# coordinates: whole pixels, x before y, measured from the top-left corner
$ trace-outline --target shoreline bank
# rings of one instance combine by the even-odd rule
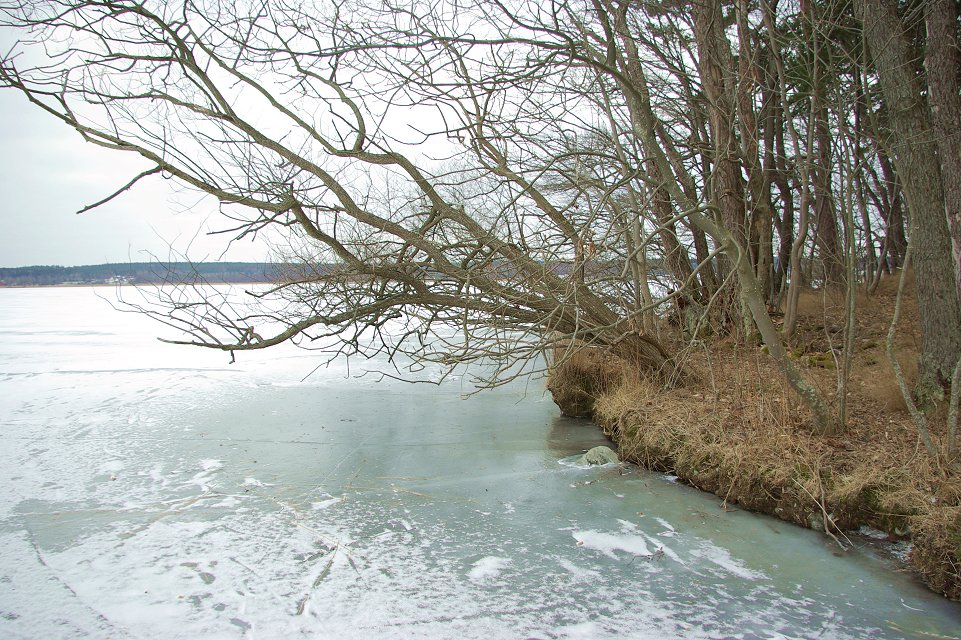
[[[834,537],[840,549],[851,546],[846,536],[864,526],[885,533],[889,542],[910,542],[911,549],[906,562],[928,588],[952,600],[961,600],[961,480],[919,450],[917,432],[909,418],[889,409],[872,411],[871,399],[851,397],[851,421],[845,434],[835,438],[814,437],[806,427],[806,416],[759,349],[741,349],[733,358],[711,353],[713,379],[667,388],[626,373],[618,376],[610,362],[596,356],[570,359],[554,371],[548,386],[563,414],[589,418],[616,444],[621,458],[649,470],[676,475],[680,482],[718,496],[727,505],[767,515]],[[706,371],[696,356],[686,363],[690,369]]]

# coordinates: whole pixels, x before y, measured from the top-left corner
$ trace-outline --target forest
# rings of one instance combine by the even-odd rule
[[[553,2],[478,0],[324,3],[112,0],[1,2],[0,22],[18,41],[0,62],[0,86],[14,90],[93,144],[138,158],[145,168],[101,202],[117,198],[143,180],[168,179],[220,201],[224,229],[234,240],[263,238],[286,266],[283,281],[245,310],[220,305],[217,298],[186,306],[164,291],[140,310],[189,335],[178,342],[235,352],[324,337],[336,339],[338,353],[360,357],[383,353],[449,369],[493,362],[478,384],[493,386],[532,372],[544,373],[564,413],[593,416],[634,459],[740,504],[823,530],[845,547],[845,531],[865,523],[914,542],[912,561],[933,589],[961,599],[961,487],[957,433],[961,372],[961,111],[958,4],[950,0],[557,0]]]

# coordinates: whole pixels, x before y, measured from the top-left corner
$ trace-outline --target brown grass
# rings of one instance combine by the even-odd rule
[[[883,277],[876,292],[870,296],[859,290],[856,300],[856,342],[850,386],[855,393],[887,412],[907,412],[906,406],[885,351],[887,334],[893,312],[900,274]],[[831,369],[834,363],[832,352],[842,346],[845,302],[841,291],[803,291],[799,297],[798,309],[799,329],[791,345],[793,352],[809,365]],[[902,308],[902,319],[897,329],[894,345],[895,354],[903,370],[908,386],[913,387],[917,380],[917,355],[920,343],[917,308],[913,290],[913,275],[910,271],[907,276],[908,286]],[[833,379],[826,382],[834,385]]]
[[[668,389],[641,377],[598,352],[579,354],[557,370],[565,376],[550,385],[569,391],[580,386],[583,396],[591,399],[588,412],[619,445],[622,456],[651,469],[674,472],[687,483],[722,496],[725,505],[734,504],[834,534],[866,524],[898,537],[910,537],[914,545],[912,563],[933,590],[961,600],[961,477],[924,452],[884,353],[897,284],[885,281],[873,297],[860,296],[857,317],[857,340],[848,395],[849,417],[846,434],[835,439],[811,436],[806,413],[762,350],[722,340],[705,349],[682,350],[678,357],[693,374],[685,384]],[[830,397],[835,393],[837,370],[832,366],[842,342],[838,326],[843,323],[843,303],[817,292],[804,293],[799,333],[791,347],[797,364]],[[895,350],[909,377],[916,375],[917,341],[917,313],[912,294],[906,297]],[[943,417],[930,416],[935,441],[944,439]]]
[[[912,559],[927,584],[933,589],[955,599],[961,599],[961,592],[958,587],[958,577],[961,573],[961,506],[948,506],[941,509],[933,510],[925,517],[918,520],[913,533],[915,547]]]

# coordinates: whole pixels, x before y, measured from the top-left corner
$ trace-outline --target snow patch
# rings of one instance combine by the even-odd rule
[[[223,467],[223,461],[216,459],[202,459],[199,463],[200,467],[205,471],[213,471],[218,470]]]
[[[210,482],[214,473],[223,467],[223,463],[219,460],[211,459],[201,459],[199,465],[202,470],[191,478],[190,483],[198,485],[202,491],[206,492],[210,490]]]
[[[562,567],[580,581],[588,581],[596,579],[599,575],[598,572],[592,570],[579,567],[572,562],[562,558],[557,560],[561,567]]]
[[[511,564],[512,559],[494,556],[487,556],[473,563],[472,567],[468,573],[468,578],[475,583],[483,583],[488,582],[494,579]]]
[[[591,640],[602,637],[608,636],[600,625],[594,622],[583,622],[559,628],[557,631],[561,633],[561,638],[567,638],[573,640]]]
[[[113,473],[121,471],[124,467],[123,462],[118,460],[112,460],[104,463],[100,465],[98,469],[98,473],[101,474]]]
[[[584,453],[571,456],[567,457],[558,460],[558,463],[563,466],[579,469],[589,469],[594,468],[590,465],[578,462],[583,458]]]
[[[752,570],[748,568],[740,561],[736,559],[725,549],[709,544],[703,547],[692,550],[692,555],[712,563],[730,573],[745,580],[761,580],[767,577],[764,573]]]
[[[650,551],[643,537],[635,535],[617,535],[590,530],[577,531],[572,534],[578,546],[598,551],[613,559],[619,559],[615,552],[619,551],[638,556],[650,555]]]
[[[330,507],[342,501],[344,499],[337,497],[331,497],[328,499],[311,503],[311,508],[314,510],[322,510]]]
[[[668,531],[658,535],[665,535],[668,533],[674,534],[676,531],[673,526],[669,522],[664,519],[659,517],[655,517],[654,520]]]
[[[163,469],[162,465],[157,465],[149,471],[149,477],[153,482],[158,483],[162,485],[166,485],[167,481],[163,475]]]
[[[889,535],[884,532],[866,525],[862,525],[858,530],[858,533],[866,537],[867,537],[879,540],[887,540]]]
[[[901,541],[892,544],[890,550],[893,555],[901,561],[909,563],[913,549],[913,545],[909,542],[905,541]]]

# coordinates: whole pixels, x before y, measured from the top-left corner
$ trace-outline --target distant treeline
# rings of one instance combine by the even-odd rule
[[[94,265],[70,266],[41,265],[0,269],[0,287],[14,287],[76,285],[171,284],[190,282],[215,284],[232,283],[270,283],[308,280],[337,272],[340,267],[334,264],[305,264],[234,262],[144,262],[140,263],[113,263]],[[503,279],[509,279],[517,276],[515,269],[507,260],[494,261],[486,267],[488,274]],[[595,275],[606,273],[613,275],[620,267],[602,262],[592,261],[586,265],[587,271]],[[568,277],[573,267],[572,262],[558,261],[543,265],[546,269],[561,277]],[[425,265],[411,270],[412,275],[428,280],[439,278],[440,274]],[[666,275],[658,261],[651,261],[650,276]]]
[[[11,268],[0,268],[0,286],[38,286],[116,284],[156,284],[201,281],[211,283],[245,283],[274,282],[284,279],[284,274],[289,272],[289,265],[274,263],[221,262],[188,263],[183,262],[144,262],[73,266],[34,266]]]

